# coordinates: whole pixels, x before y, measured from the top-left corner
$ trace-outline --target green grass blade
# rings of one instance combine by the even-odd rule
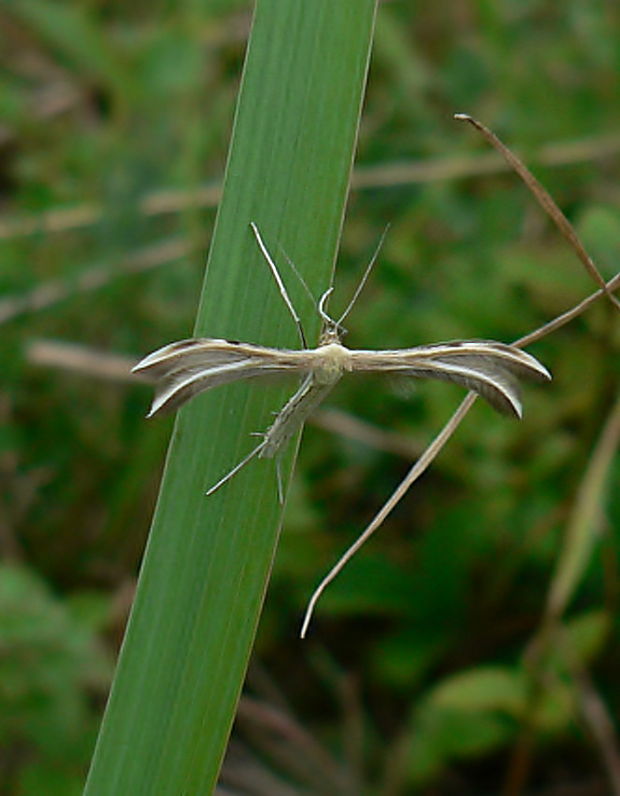
[[[547,600],[546,613],[549,620],[559,620],[566,610],[577,589],[590,562],[594,546],[600,533],[600,528],[604,514],[605,493],[611,479],[610,473],[620,440],[620,398],[615,404],[604,426],[600,437],[593,451],[578,492],[576,503],[565,534]]]
[[[254,445],[248,434],[269,425],[269,411],[281,406],[287,390],[240,384],[198,398],[178,415],[134,606],[86,789],[87,794],[208,794],[214,787],[248,660],[275,549],[281,518],[273,462],[256,460],[216,495],[206,499],[203,492]],[[295,330],[247,226],[256,220],[273,254],[283,263],[279,245],[294,261],[316,297],[328,286],[341,226],[367,68],[376,0],[336,3],[328,0],[300,3],[295,0],[258,0],[239,100],[223,194],[211,248],[196,329],[197,333],[279,345],[297,345]],[[315,339],[319,319],[295,278],[286,280],[310,340]]]

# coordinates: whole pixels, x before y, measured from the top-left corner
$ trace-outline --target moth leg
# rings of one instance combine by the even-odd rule
[[[281,465],[281,460],[278,455],[275,460],[276,473],[278,496],[279,504],[284,506],[284,494],[282,478]]]
[[[261,453],[265,446],[266,441],[265,439],[247,455],[234,467],[216,483],[207,490],[205,494],[206,496],[210,496],[239,472],[244,466]]]

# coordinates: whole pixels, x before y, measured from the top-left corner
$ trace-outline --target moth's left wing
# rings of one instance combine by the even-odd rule
[[[148,355],[133,368],[133,372],[144,374],[156,380],[155,395],[148,417],[177,408],[196,394],[230,382],[262,376],[274,376],[289,373],[303,375],[312,368],[312,352],[276,349],[220,339],[194,338],[171,343]]]
[[[545,367],[531,355],[514,347],[492,341],[455,341],[407,349],[379,351],[351,351],[352,370],[389,372],[416,377],[437,379],[456,383],[476,392],[500,412],[522,417],[522,408],[518,378],[524,378],[539,381],[547,381],[552,377]]]

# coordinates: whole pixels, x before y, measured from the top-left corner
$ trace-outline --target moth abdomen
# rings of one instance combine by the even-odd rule
[[[264,442],[259,453],[259,458],[273,458],[288,442],[300,428],[308,417],[321,403],[334,386],[334,380],[327,384],[320,384],[315,381],[314,374],[310,374],[301,385],[299,389],[289,400],[278,414],[275,421],[266,431]]]

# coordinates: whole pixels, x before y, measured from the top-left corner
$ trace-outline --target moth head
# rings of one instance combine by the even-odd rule
[[[323,326],[320,338],[320,345],[325,345],[336,342],[340,342],[347,333],[347,330],[341,325],[340,321],[335,320],[329,316],[325,309],[325,303],[333,291],[333,286],[324,292],[319,301],[318,306],[318,312],[323,322]]]
[[[322,296],[318,304],[318,312],[323,322],[323,328],[320,339],[320,344],[325,345],[336,342],[340,342],[347,332],[342,323],[352,309],[364,286],[376,261],[383,242],[389,228],[389,225],[383,233],[376,249],[348,305],[343,313],[336,321],[328,315],[325,309],[325,305],[334,288],[330,287]]]

